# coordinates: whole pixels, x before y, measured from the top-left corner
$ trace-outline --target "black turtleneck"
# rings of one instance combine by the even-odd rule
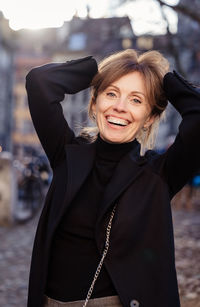
[[[85,299],[98,264],[101,258],[97,249],[94,236],[95,225],[98,211],[100,209],[102,197],[107,184],[112,177],[116,166],[123,156],[129,152],[137,144],[136,140],[129,143],[116,144],[108,143],[103,140],[98,136],[96,143],[96,156],[92,170],[72,202],[69,209],[63,217],[56,231],[52,245],[48,274],[46,290],[46,295],[57,300],[64,301],[73,301]],[[103,266],[93,291],[92,298],[117,295],[116,291],[104,266]]]

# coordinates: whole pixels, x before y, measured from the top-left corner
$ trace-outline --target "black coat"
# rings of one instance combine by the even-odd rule
[[[180,307],[178,291],[174,255],[174,244],[170,200],[185,184],[199,166],[200,148],[199,144],[200,134],[200,94],[176,73],[168,73],[164,79],[164,88],[169,100],[179,112],[183,119],[179,128],[179,132],[173,145],[163,154],[159,155],[152,151],[148,151],[142,158],[139,153],[139,147],[125,155],[117,166],[112,179],[106,188],[101,207],[96,224],[95,238],[99,251],[101,253],[105,237],[105,221],[109,217],[111,207],[117,202],[117,207],[111,232],[111,245],[105,260],[105,266],[117,291],[123,306],[134,306],[133,300],[137,301],[140,307]],[[92,168],[96,149],[95,143],[88,143],[82,138],[76,137],[65,121],[60,103],[64,98],[65,93],[73,94],[88,87],[97,69],[96,61],[91,57],[60,64],[50,64],[33,69],[27,76],[26,86],[32,119],[43,147],[49,159],[53,172],[53,179],[47,195],[45,205],[39,222],[34,245],[30,275],[28,307],[42,307],[43,298],[47,274],[49,254],[52,240],[56,227]]]

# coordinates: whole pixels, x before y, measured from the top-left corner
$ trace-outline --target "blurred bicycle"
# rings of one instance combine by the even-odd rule
[[[17,209],[15,214],[15,218],[17,222],[25,222],[29,220],[34,217],[37,212],[40,208],[44,198],[45,193],[45,189],[48,185],[49,179],[49,172],[47,167],[45,168],[44,164],[38,159],[32,159],[23,169],[22,174],[18,182],[18,198]]]

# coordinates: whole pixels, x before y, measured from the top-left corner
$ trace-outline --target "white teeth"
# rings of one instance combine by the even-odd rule
[[[123,119],[110,116],[108,116],[107,119],[108,122],[114,124],[125,126],[126,126],[130,123],[128,121]]]

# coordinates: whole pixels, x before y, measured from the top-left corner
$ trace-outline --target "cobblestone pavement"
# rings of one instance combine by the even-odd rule
[[[200,307],[200,211],[195,212],[180,211],[178,210],[173,212],[174,226],[175,243],[176,251],[176,264],[178,281],[179,287],[179,291],[182,304],[180,305],[183,307]]]
[[[38,217],[35,217],[34,219],[25,224],[17,225],[7,228],[0,228],[0,307],[12,307],[16,306],[21,307],[26,307],[27,288],[31,251]],[[176,251],[176,261],[179,285],[182,307],[200,307],[200,212],[173,211]]]

